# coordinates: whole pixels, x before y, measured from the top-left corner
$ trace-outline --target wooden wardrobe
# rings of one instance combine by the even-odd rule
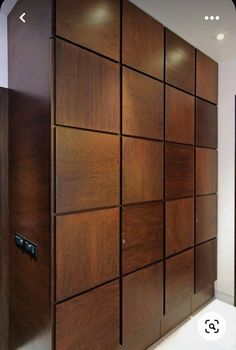
[[[61,350],[144,350],[213,297],[216,277],[217,219],[217,104],[218,67],[216,63],[128,1],[110,0],[19,0],[9,16],[10,147],[10,242],[11,247],[10,296],[10,349]],[[18,235],[35,245],[36,257],[32,256],[19,246]],[[25,24],[18,17],[25,12]]]

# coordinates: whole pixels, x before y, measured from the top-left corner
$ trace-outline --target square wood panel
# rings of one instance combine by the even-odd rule
[[[199,246],[196,247],[196,292],[198,292],[203,289],[205,288],[215,281],[216,281],[217,277],[217,239],[214,239],[199,245]]]
[[[115,281],[69,300],[56,306],[56,350],[67,350],[78,349],[89,350],[93,349],[100,350],[119,350],[119,282]]]
[[[163,198],[163,143],[159,142],[125,137],[123,137],[123,203],[135,203],[149,201],[159,200]]]
[[[61,127],[57,127],[56,132],[56,208],[57,212],[67,212],[76,211],[84,209],[99,208],[118,205],[119,201],[120,165],[120,141],[118,136],[66,128]]]
[[[193,198],[187,198],[189,199],[174,200],[166,202],[166,257],[191,247],[194,245],[194,202]]]
[[[196,243],[200,243],[208,240],[213,238],[217,236],[217,196],[215,195],[211,195],[209,196],[197,197],[196,200]]]
[[[191,300],[194,293],[194,250],[192,249],[166,260],[166,302],[165,309],[167,314],[177,309],[183,302],[183,300]]]
[[[193,196],[194,192],[194,148],[190,146],[186,146],[174,144],[166,144],[165,151],[165,175],[166,197],[167,199],[188,197]]]
[[[76,214],[60,216],[56,218],[56,289],[57,301],[66,298],[92,288],[98,285],[111,280],[119,276],[119,252],[120,248],[119,225],[119,208],[86,212]]]
[[[127,68],[123,68],[123,134],[159,139],[163,139],[164,123],[164,85],[156,80],[152,79]]]
[[[164,27],[150,16],[127,0],[124,0],[123,5],[123,55],[122,62],[136,69],[163,80],[164,70]]]
[[[56,5],[56,35],[57,35],[85,47],[117,60],[119,60],[120,50],[120,0],[88,0],[84,1],[64,0],[57,0]]]
[[[195,48],[174,33],[167,29],[166,30],[166,81],[171,84],[177,87],[189,92],[193,94],[195,90]]]
[[[151,203],[149,204],[142,204],[129,206],[123,208],[123,273],[127,273],[149,264],[150,264],[163,258],[163,203]]]
[[[209,286],[201,290],[193,296],[192,301],[192,312],[194,312],[200,308],[210,300],[214,297],[214,283],[211,283]]]
[[[198,50],[197,51],[197,60],[196,83],[196,95],[200,97],[216,104],[217,104],[218,96],[218,67],[217,63],[203,53]]]
[[[217,192],[217,151],[211,149],[197,148],[196,151],[196,194],[199,195],[209,194],[213,194]]]
[[[196,100],[196,142],[197,146],[200,146],[212,148],[217,148],[217,106],[205,101],[198,98]]]
[[[188,144],[194,144],[194,135],[195,113],[195,104],[194,97],[188,94],[174,88],[166,86],[166,121],[166,140],[176,142]]]
[[[56,121],[58,124],[84,128],[118,133],[120,130],[120,72],[119,65],[92,53],[58,39],[56,42]]]
[[[161,262],[128,275],[123,280],[123,313],[124,347],[125,350],[141,350],[146,349],[157,340],[160,338],[160,323],[163,311],[163,265]]]

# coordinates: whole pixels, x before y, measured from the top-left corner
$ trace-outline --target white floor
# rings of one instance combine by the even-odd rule
[[[222,302],[218,300],[214,300],[198,313],[193,316],[185,323],[174,331],[167,335],[164,339],[152,346],[149,350],[236,350],[236,308],[228,304]],[[201,316],[207,312],[216,312],[220,314],[224,317],[227,325],[227,329],[225,334],[220,340],[214,341],[208,341],[202,338],[198,332],[198,321]]]

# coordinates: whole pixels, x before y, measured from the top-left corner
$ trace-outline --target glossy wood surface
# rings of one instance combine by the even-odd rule
[[[119,148],[119,136],[71,129],[69,128],[58,127],[56,131],[56,208],[57,212],[65,212],[76,211],[84,209],[99,208],[117,205],[119,204],[119,165],[120,161]]]
[[[196,194],[198,195],[213,194],[217,192],[217,151],[210,149],[200,148],[196,148]]]
[[[125,137],[123,139],[123,162],[122,166],[123,170],[123,204],[159,200],[163,198],[163,145],[161,142]]]
[[[9,126],[8,99],[8,90],[4,88],[0,88],[0,204],[0,275],[0,348],[3,350],[9,350],[9,187],[9,174],[8,170],[9,162],[8,156],[9,156],[8,138]]]
[[[160,337],[160,321],[162,316],[163,306],[163,263],[159,263],[130,274],[123,278],[123,316],[124,344],[123,348],[126,350],[141,350],[146,349]]]
[[[63,125],[118,133],[120,130],[120,74],[119,65],[80,48],[57,39],[56,44],[56,123]]]
[[[199,146],[207,147],[212,148],[217,148],[217,106],[205,101],[198,98],[196,100],[196,145]]]
[[[166,202],[166,217],[165,221],[166,233],[165,242],[166,252],[166,256],[169,256],[191,247],[194,245],[194,202],[193,198],[187,198],[189,199],[174,200]]]
[[[40,1],[40,11],[38,1],[24,0],[19,0],[8,18],[9,80],[10,96],[9,105],[10,125],[9,129],[10,145],[10,260],[10,346],[10,350],[29,348],[48,350],[52,350],[51,280],[51,200],[50,185],[51,161],[50,128],[51,124],[50,107],[50,61],[51,11],[50,1],[46,0]],[[15,245],[14,238],[15,231],[23,235],[30,240],[36,243],[39,247],[37,260],[31,259],[29,255],[24,253]],[[29,15],[27,22],[23,23],[19,20],[19,15],[27,11]]]
[[[197,197],[196,200],[196,243],[200,243],[208,240],[213,238],[217,236],[217,196],[215,195],[211,195],[209,196]]]
[[[182,304],[184,300],[190,300],[194,293],[194,251],[195,250],[191,249],[187,251],[171,258],[166,261],[166,286],[165,309],[166,313],[172,312],[176,309]]]
[[[76,43],[99,53],[119,61],[120,49],[120,0],[88,0],[84,1],[64,0],[56,0],[56,35]]]
[[[194,97],[188,94],[176,89],[166,85],[166,102],[165,117],[166,125],[165,129],[166,135],[166,140],[169,141],[182,143],[189,144],[194,144],[194,134],[195,112],[194,108],[195,104]]]
[[[119,208],[113,209],[99,210],[70,215],[64,215],[56,218],[56,288],[58,301],[92,288],[98,285],[116,278],[119,276],[119,249],[120,245],[119,232]]]
[[[174,33],[167,29],[166,30],[166,81],[171,84],[179,88],[194,94],[195,88],[195,48]]]
[[[157,81],[124,67],[123,70],[123,134],[138,136],[157,139],[163,139],[164,125],[164,85]]]
[[[56,306],[56,350],[89,350],[93,349],[100,350],[119,350],[119,282],[115,281],[74,298],[66,302]]]
[[[193,147],[167,143],[165,150],[165,177],[166,197],[167,199],[184,197],[193,196],[194,192],[194,151]]]
[[[164,27],[150,16],[127,0],[123,0],[123,51],[122,49],[123,58],[122,62],[127,65],[152,76],[163,80],[164,70]]]
[[[218,96],[218,67],[217,63],[203,53],[201,51],[197,50],[196,76],[196,95],[213,103],[217,104]]]
[[[163,259],[163,203],[151,203],[149,204],[142,204],[129,206],[123,208],[123,273],[127,273],[154,262]]]
[[[196,277],[195,275],[196,281],[196,292],[198,292],[205,288],[215,281],[216,281],[217,277],[217,239],[214,239],[199,245],[196,248]]]
[[[208,302],[214,297],[214,283],[211,283],[210,285],[205,288],[201,290],[193,296],[192,301],[192,312],[194,312]]]

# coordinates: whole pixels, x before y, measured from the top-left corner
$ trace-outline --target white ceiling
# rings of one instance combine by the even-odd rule
[[[207,54],[218,62],[236,59],[236,12],[232,0],[129,0],[132,2],[170,29],[176,33],[187,41]],[[203,18],[207,15],[220,16],[220,21],[207,21]],[[216,35],[223,32],[227,34],[227,36],[223,41],[219,41],[216,39]]]

